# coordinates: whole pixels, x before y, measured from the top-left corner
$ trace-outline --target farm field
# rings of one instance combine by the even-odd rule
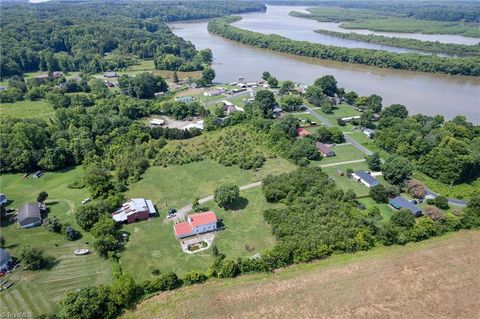
[[[43,100],[33,101],[26,100],[22,101],[17,101],[14,103],[1,103],[0,107],[0,111],[1,117],[9,116],[19,118],[39,118],[48,119],[54,115],[54,110],[52,106],[48,104],[46,100],[42,99]]]
[[[186,287],[174,292],[162,293],[138,305],[136,309],[125,313],[123,319],[144,318],[203,318],[207,313],[210,318],[263,318],[267,317],[284,318],[302,317],[307,318],[332,318],[339,317],[366,318],[379,317],[386,318],[407,317],[438,318],[443,317],[466,318],[474,318],[478,312],[480,305],[477,295],[480,285],[480,270],[477,266],[480,261],[480,233],[475,231],[461,231],[417,243],[411,243],[404,246],[379,247],[367,252],[334,256],[327,259],[306,264],[297,265],[268,274],[257,274],[242,276],[235,279],[213,280],[201,285]]]
[[[124,230],[130,233],[129,240],[120,260],[124,271],[131,273],[137,279],[145,279],[149,277],[152,269],[157,268],[163,273],[173,271],[180,275],[192,270],[206,271],[213,262],[214,258],[212,254],[211,248],[191,255],[184,253],[181,249],[179,241],[175,239],[173,231],[173,222],[165,221],[165,214],[155,219],[125,226]],[[263,210],[274,205],[265,201],[261,187],[242,191],[236,209],[226,210],[219,207],[212,201],[203,205],[214,211],[225,226],[224,230],[216,232],[213,244],[217,246],[220,252],[232,258],[254,255],[274,246],[275,240],[271,233],[271,228],[263,219]]]
[[[83,237],[76,241],[71,242],[66,240],[63,235],[49,232],[43,226],[27,229],[21,229],[15,224],[10,223],[7,219],[2,219],[1,232],[7,241],[5,247],[14,257],[18,255],[22,247],[27,244],[45,251],[45,256],[54,258],[54,262],[50,270],[32,271],[17,270],[7,279],[15,284],[6,291],[0,292],[0,298],[2,311],[19,312],[27,311],[35,315],[54,311],[57,303],[62,297],[65,291],[108,282],[110,281],[110,264],[94,253],[87,256],[77,257],[73,255],[73,249],[89,247],[86,243],[93,239],[90,234],[82,232]],[[74,220],[74,210],[88,194],[87,189],[70,189],[65,186],[82,174],[82,168],[78,167],[61,172],[47,172],[40,179],[22,178],[22,174],[4,174],[1,178],[1,192],[6,194],[9,200],[7,208],[17,208],[27,202],[35,202],[37,194],[44,189],[50,194],[46,204],[50,208],[49,216],[55,216],[64,224],[72,224],[76,230],[80,230]]]

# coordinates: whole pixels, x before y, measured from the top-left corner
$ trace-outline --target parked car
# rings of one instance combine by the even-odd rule
[[[414,199],[409,201],[413,204],[418,204],[418,201]]]
[[[85,204],[91,201],[91,199],[89,198],[84,198],[86,199],[82,200],[81,204]]]
[[[176,209],[172,208],[169,209],[167,214],[169,215],[173,215],[177,212]]]

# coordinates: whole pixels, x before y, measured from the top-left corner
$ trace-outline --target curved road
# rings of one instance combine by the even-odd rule
[[[373,154],[373,152],[369,150],[355,140],[351,137],[346,134],[344,134],[345,140],[349,142],[355,147],[362,152],[368,156]],[[329,127],[333,127],[332,123],[324,117],[316,112],[311,108],[307,106],[307,112],[314,117],[323,123],[325,126]],[[448,203],[452,205],[461,206],[466,206],[466,201],[461,200],[452,198],[448,198]],[[438,196],[438,194],[430,190],[430,189],[426,188],[426,194],[434,197]]]

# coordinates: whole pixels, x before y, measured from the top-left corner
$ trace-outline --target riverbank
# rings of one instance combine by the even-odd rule
[[[412,53],[406,54],[400,54],[376,50],[362,49],[349,49],[309,42],[292,40],[276,35],[267,35],[234,27],[230,24],[242,18],[240,17],[226,17],[212,20],[208,23],[208,31],[231,40],[245,44],[255,46],[260,48],[303,56],[359,64],[371,65],[376,67],[398,69],[425,72],[472,76],[480,76],[480,58],[475,57],[461,58],[456,59],[433,56],[426,56]]]

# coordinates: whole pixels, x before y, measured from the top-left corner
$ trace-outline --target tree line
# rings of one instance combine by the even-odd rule
[[[477,56],[480,55],[480,44],[472,45],[466,45],[449,43],[445,43],[429,41],[425,41],[414,39],[392,37],[370,34],[362,34],[350,32],[348,33],[325,30],[314,30],[318,33],[334,37],[379,44],[397,47],[441,53],[446,53],[450,55],[457,55],[461,56],[466,55],[473,55]]]
[[[293,40],[276,35],[267,35],[238,28],[229,24],[241,18],[237,17],[227,17],[211,20],[208,24],[208,30],[225,38],[241,43],[275,51],[304,56],[351,63],[371,65],[377,67],[410,70],[415,71],[453,74],[475,76],[480,76],[480,57],[449,58],[434,56],[427,56],[414,53],[405,53],[401,54],[377,50],[344,48],[303,41]]]

